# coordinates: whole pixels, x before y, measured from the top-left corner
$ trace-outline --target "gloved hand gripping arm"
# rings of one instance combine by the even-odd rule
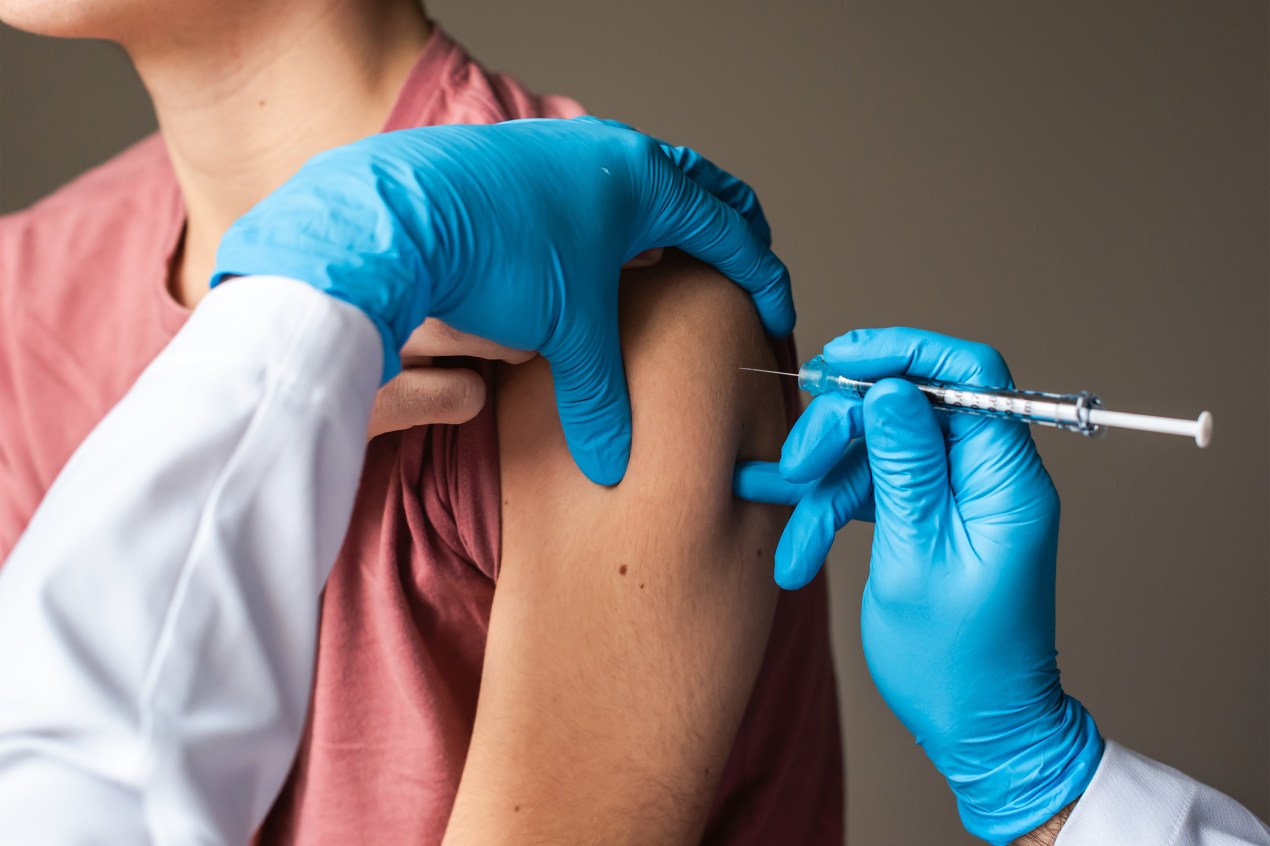
[[[630,411],[617,332],[617,285],[620,266],[649,247],[675,246],[711,264],[751,293],[768,332],[787,336],[795,323],[787,270],[768,248],[770,234],[753,191],[691,150],[668,146],[617,123],[585,118],[568,121],[522,120],[491,126],[448,126],[382,134],[321,155],[231,228],[220,246],[213,284],[233,275],[276,275],[302,280],[358,307],[374,321],[384,340],[384,381],[399,370],[398,350],[426,316],[513,348],[540,351],[551,363],[564,431],[575,460],[589,479],[606,485],[621,481],[630,450]]]

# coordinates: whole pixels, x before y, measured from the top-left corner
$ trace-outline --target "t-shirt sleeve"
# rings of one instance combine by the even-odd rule
[[[18,506],[18,471],[14,451],[19,440],[16,425],[18,414],[13,366],[19,351],[14,348],[16,333],[15,325],[16,315],[13,309],[17,283],[13,244],[15,224],[12,216],[0,217],[0,565],[6,559],[25,523],[24,510]]]
[[[1056,842],[1056,846],[1103,846],[1107,844],[1157,844],[1161,846],[1267,846],[1270,842],[1270,828],[1233,799],[1171,768],[1137,754],[1114,742],[1108,740],[1103,759],[1089,787],[1076,806]]]

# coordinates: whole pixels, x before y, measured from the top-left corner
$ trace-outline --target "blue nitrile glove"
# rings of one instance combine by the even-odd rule
[[[1060,502],[1024,423],[935,411],[914,385],[900,379],[883,379],[861,400],[825,395],[815,399],[785,443],[778,480],[767,467],[740,467],[737,487],[765,494],[767,501],[799,503],[777,550],[777,579],[790,588],[805,585],[821,566],[835,530],[854,518],[875,519],[872,555],[861,608],[861,631],[866,662],[881,694],[947,780],[957,799],[962,822],[973,835],[1002,844],[1034,829],[1083,793],[1101,760],[1103,742],[1090,714],[1062,690],[1055,649],[1055,574]],[[826,363],[846,377],[871,380],[901,374],[992,387],[1011,387],[1011,377],[1000,355],[986,346],[911,329],[852,331],[827,345]]]
[[[625,472],[630,450],[630,411],[618,336],[617,293],[620,266],[643,250],[674,245],[716,267],[752,294],[766,330],[777,336],[789,335],[795,320],[787,270],[768,248],[769,228],[750,188],[693,152],[666,146],[621,124],[582,117],[574,120],[524,120],[489,126],[442,126],[385,133],[321,154],[231,227],[220,244],[212,285],[234,275],[279,275],[304,281],[363,310],[378,326],[384,341],[384,381],[400,370],[398,350],[427,316],[512,348],[540,351],[551,364],[562,425],[573,457],[588,478],[603,484],[617,483]]]

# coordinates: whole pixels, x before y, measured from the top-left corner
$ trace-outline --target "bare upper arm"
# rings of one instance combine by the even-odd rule
[[[503,371],[498,394],[504,520],[502,565],[492,613],[475,730],[447,838],[447,843],[686,842],[698,839],[763,655],[777,595],[769,563],[786,511],[742,502],[731,496],[731,474],[737,458],[774,457],[784,435],[784,412],[776,382],[744,376],[739,366],[771,367],[772,355],[747,296],[710,269],[672,253],[660,265],[624,275],[621,305],[623,344],[633,408],[633,447],[626,479],[614,489],[594,486],[574,466],[560,432],[548,368],[540,361]]]

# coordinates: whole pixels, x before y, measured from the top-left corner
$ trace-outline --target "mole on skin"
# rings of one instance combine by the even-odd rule
[[[619,568],[619,574],[624,576],[627,572],[627,565],[622,564]]]

